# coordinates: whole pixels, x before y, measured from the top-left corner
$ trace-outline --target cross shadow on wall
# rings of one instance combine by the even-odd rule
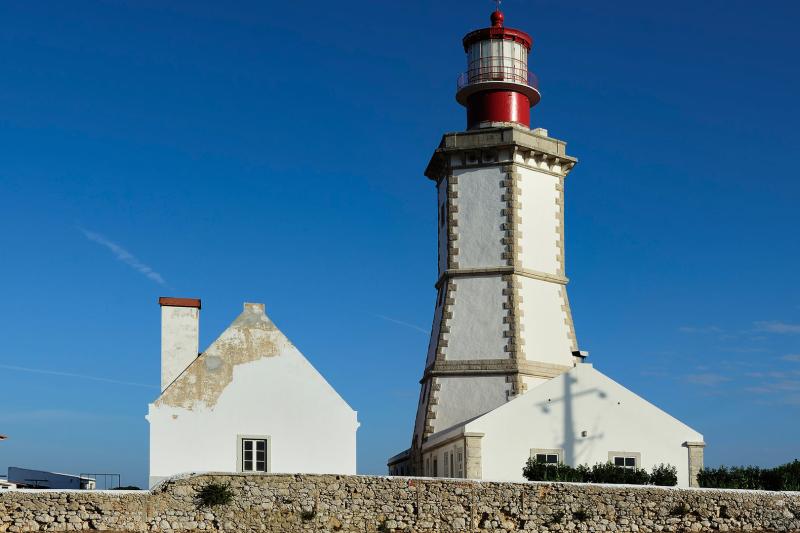
[[[574,408],[574,399],[585,396],[595,396],[600,399],[605,399],[607,394],[596,387],[573,393],[574,384],[578,383],[578,378],[565,373],[561,376],[564,378],[563,397],[549,398],[544,402],[537,404],[543,413],[550,414],[554,403],[563,401],[563,442],[559,444],[564,453],[563,462],[568,465],[577,466],[576,455],[576,445],[579,439],[583,444],[596,440],[601,440],[604,435],[598,430],[596,419],[591,430],[587,431],[583,429],[579,430],[575,427]]]

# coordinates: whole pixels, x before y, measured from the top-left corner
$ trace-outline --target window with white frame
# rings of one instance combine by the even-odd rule
[[[555,465],[562,463],[564,455],[562,449],[547,449],[535,448],[530,450],[530,456],[535,462],[539,463]]]
[[[446,477],[451,477],[450,469],[449,464],[449,460],[450,452],[446,451],[444,453],[444,461],[443,476]]]
[[[243,472],[269,472],[269,454],[270,450],[269,441],[269,437],[263,436],[240,436],[238,450],[238,471]]]
[[[438,457],[434,455],[432,463],[432,477],[438,477]]]
[[[609,462],[618,467],[629,469],[639,468],[641,463],[641,454],[637,452],[609,452]]]

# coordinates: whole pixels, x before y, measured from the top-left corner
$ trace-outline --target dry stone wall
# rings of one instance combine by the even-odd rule
[[[677,532],[718,531],[783,532],[800,531],[800,493],[790,493],[546,483],[500,483],[420,478],[308,475],[203,474],[168,480],[151,491],[89,492],[85,491],[13,491],[0,493],[0,532],[105,530],[110,532],[181,531],[216,531],[292,533],[302,531],[327,532],[483,532],[554,531]],[[228,485],[234,496],[230,503],[208,508],[199,506],[197,491],[211,482]]]

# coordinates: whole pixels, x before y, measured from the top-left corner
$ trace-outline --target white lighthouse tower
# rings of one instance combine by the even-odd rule
[[[412,447],[420,448],[428,436],[494,409],[529,388],[573,368],[578,350],[566,289],[564,242],[564,180],[577,161],[566,154],[564,142],[548,137],[545,129],[530,130],[530,110],[540,99],[534,76],[527,69],[532,40],[528,33],[505,27],[503,14],[496,10],[491,17],[492,26],[466,34],[463,43],[468,59],[467,71],[459,77],[457,101],[467,107],[468,131],[445,134],[425,173],[437,185],[439,217],[439,259],[438,296],[417,414]]]
[[[573,463],[583,454],[571,435],[588,433],[561,426],[560,433],[544,427],[530,428],[531,419],[514,399],[530,396],[530,391],[562,378],[569,384],[577,379],[576,366],[581,366],[581,384],[596,381],[600,390],[607,379],[583,362],[587,354],[579,350],[567,293],[564,236],[564,181],[578,160],[566,154],[566,143],[550,137],[544,128],[531,129],[530,110],[541,100],[536,80],[527,67],[533,39],[525,32],[504,26],[504,15],[497,9],[491,16],[491,26],[468,33],[463,40],[468,70],[459,76],[456,100],[467,109],[467,131],[444,135],[424,174],[435,183],[438,197],[438,290],[429,347],[423,373],[411,448],[389,460],[390,473],[477,478],[494,471],[497,478],[518,479],[527,454],[521,458],[508,453],[513,440],[518,444],[529,437],[489,437],[470,428],[512,426],[534,431],[536,437],[528,449],[547,449],[546,457]],[[519,412],[514,419],[504,419],[500,412],[513,402]],[[685,441],[700,442],[703,437],[690,430]],[[570,397],[570,419],[577,405]],[[494,457],[486,457],[491,443]]]

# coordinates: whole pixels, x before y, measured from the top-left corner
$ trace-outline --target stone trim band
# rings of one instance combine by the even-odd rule
[[[551,378],[556,377],[573,368],[573,366],[560,365],[523,360],[503,359],[479,359],[475,360],[446,360],[435,362],[426,369],[420,383],[429,378],[440,376],[468,376],[494,374],[500,375],[511,374],[520,374],[534,377]]]
[[[449,269],[444,272],[435,283],[437,290],[447,279],[461,277],[469,277],[513,275],[517,275],[530,278],[561,285],[566,285],[570,282],[568,277],[550,274],[534,270],[511,266],[498,266],[496,267],[457,269]]]

